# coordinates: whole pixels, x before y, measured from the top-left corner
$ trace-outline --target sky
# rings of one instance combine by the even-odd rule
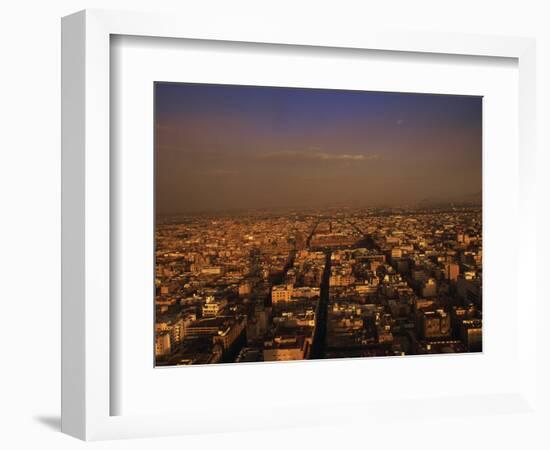
[[[482,97],[296,88],[175,83],[155,83],[156,210],[158,215],[241,210],[311,209],[339,207],[414,206],[443,202],[473,202],[481,200],[482,172]]]

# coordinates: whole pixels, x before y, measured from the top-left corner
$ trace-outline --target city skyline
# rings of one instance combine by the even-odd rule
[[[155,237],[155,366],[169,366],[419,355],[483,352],[483,253],[481,187],[482,161],[482,98],[478,97],[267,87],[155,83],[156,214]]]
[[[291,88],[173,83],[155,83],[156,212],[159,216],[177,214],[239,210],[344,207],[382,207],[430,205],[446,202],[476,204],[481,203],[481,149],[482,97]],[[416,167],[412,174],[407,168]]]

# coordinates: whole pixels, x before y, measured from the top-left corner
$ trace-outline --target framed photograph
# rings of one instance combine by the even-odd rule
[[[154,87],[155,135],[155,364],[159,366],[482,352],[482,96],[476,96],[209,84],[157,82]]]
[[[321,29],[283,30],[252,24],[247,28],[218,27],[214,31],[183,17],[93,10],[64,17],[62,24],[63,77],[62,254],[62,430],[85,440],[283,427],[403,421],[403,417],[489,416],[505,411],[524,416],[536,414],[536,329],[529,313],[536,308],[535,286],[529,281],[535,258],[533,187],[535,96],[535,43],[527,38],[387,32],[381,29],[332,35]]]

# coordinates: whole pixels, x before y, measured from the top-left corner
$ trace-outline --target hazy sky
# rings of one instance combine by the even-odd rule
[[[477,97],[282,88],[171,83],[155,83],[156,139],[156,202],[158,214],[241,209],[348,206],[409,205],[425,201],[470,201],[480,199],[482,165],[482,98]]]

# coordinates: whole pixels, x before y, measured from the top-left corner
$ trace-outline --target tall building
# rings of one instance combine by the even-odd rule
[[[452,263],[446,263],[445,266],[445,276],[448,280],[456,282],[460,271],[458,263],[454,263],[450,262]]]
[[[451,316],[441,309],[424,312],[422,318],[422,329],[423,337],[427,339],[445,337],[450,335],[451,329]]]
[[[156,339],[155,352],[156,356],[165,356],[171,353],[171,348],[170,335],[169,331],[162,331],[157,334]]]

